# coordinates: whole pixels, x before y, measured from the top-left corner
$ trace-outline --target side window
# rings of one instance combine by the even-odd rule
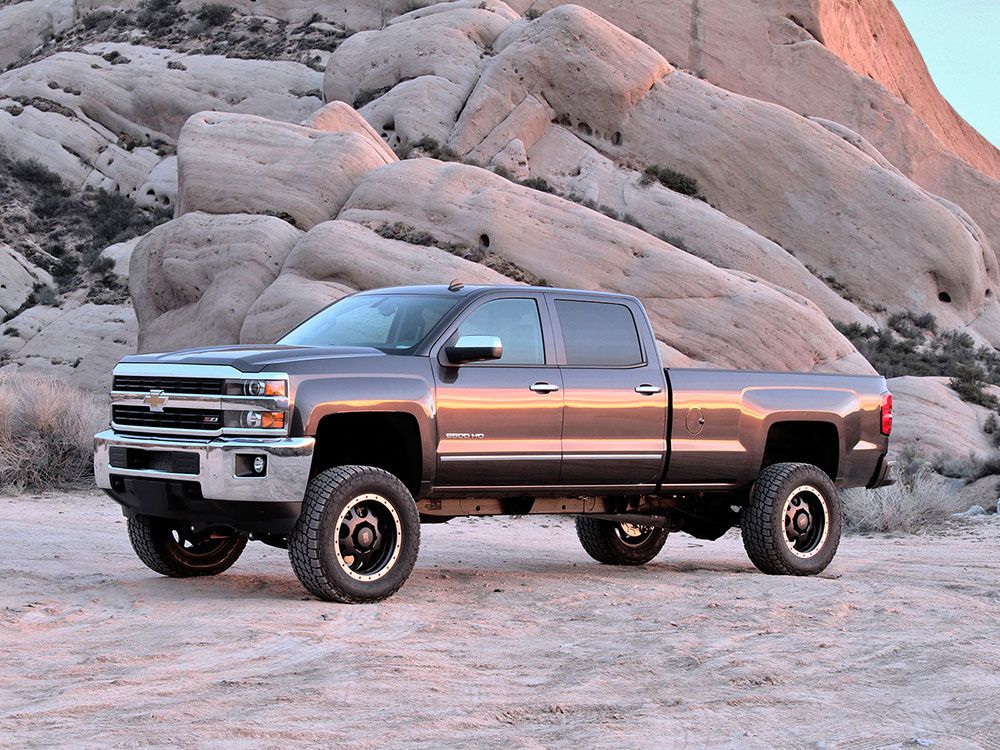
[[[566,351],[567,363],[571,365],[617,367],[639,365],[643,360],[636,323],[630,309],[622,304],[558,300],[555,304]]]
[[[466,335],[486,335],[499,337],[503,347],[502,357],[485,364],[528,365],[540,365],[545,363],[541,323],[537,305],[534,299],[521,298],[491,300],[480,305],[460,326],[454,339]]]

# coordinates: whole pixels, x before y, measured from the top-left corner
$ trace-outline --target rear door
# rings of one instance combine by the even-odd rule
[[[665,378],[644,313],[636,301],[554,294],[548,302],[559,333],[557,338],[564,391],[563,454],[560,484],[571,486],[627,487],[654,485],[659,481],[666,450],[666,411],[668,397]]]
[[[561,372],[555,362],[554,338],[544,295],[527,291],[513,298],[509,293],[490,295],[476,301],[460,316],[431,353],[436,381],[438,461],[435,485],[442,488],[517,487],[549,486],[559,482],[563,401]],[[499,336],[503,347],[502,359],[454,366],[446,364],[441,350],[462,335]]]

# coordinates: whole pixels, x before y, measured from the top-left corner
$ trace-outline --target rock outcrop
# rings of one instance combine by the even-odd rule
[[[964,458],[971,455],[981,457],[991,454],[996,450],[982,428],[992,410],[962,401],[948,385],[948,378],[904,376],[891,379],[888,383],[894,397],[893,447],[896,451],[909,447],[931,460],[939,455]]]
[[[11,158],[37,160],[75,186],[91,185],[122,193],[170,197],[170,175],[161,165],[164,151],[172,148],[187,117],[204,110],[219,110],[264,116],[279,121],[298,122],[312,115],[323,102],[303,92],[318,91],[323,75],[303,65],[290,62],[232,59],[219,56],[185,55],[170,50],[116,43],[94,44],[82,52],[62,52],[0,75],[0,143]]]
[[[129,272],[129,282],[139,327],[138,347],[140,351],[167,350],[191,346],[238,342],[247,310],[275,277],[289,252],[302,233],[286,222],[272,216],[253,216],[244,214],[217,216],[197,212],[187,214],[153,230],[139,242],[132,254]]]
[[[339,297],[359,290],[411,284],[439,284],[456,278],[471,284],[510,284],[510,279],[482,265],[454,255],[434,246],[413,244],[385,238],[368,228],[354,222],[338,220],[319,224],[306,233],[294,246],[274,281],[253,304],[247,314],[240,335],[240,343],[272,343],[298,323]]]
[[[244,212],[280,216],[303,230],[336,216],[353,190],[367,172],[396,158],[377,137],[365,131],[346,131],[334,132],[267,120],[259,117],[226,113],[205,112],[191,117],[181,132],[178,151],[178,216],[193,211],[223,214]]]

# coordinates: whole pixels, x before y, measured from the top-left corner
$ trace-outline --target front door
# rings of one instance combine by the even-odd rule
[[[561,373],[555,362],[547,311],[542,296],[526,292],[523,297],[485,298],[472,306],[442,340],[442,349],[462,336],[481,335],[499,337],[502,345],[501,359],[453,366],[446,364],[438,349],[431,354],[436,376],[438,461],[435,485],[441,488],[527,487],[557,484],[560,470],[563,399]]]

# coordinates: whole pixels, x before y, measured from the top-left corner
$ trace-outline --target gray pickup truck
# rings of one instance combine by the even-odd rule
[[[288,549],[293,569],[305,588],[322,599],[351,603],[381,600],[399,590],[417,558],[421,525],[474,515],[572,514],[585,552],[601,563],[635,565],[654,559],[671,531],[711,540],[739,525],[749,558],[764,573],[806,575],[822,572],[836,552],[842,528],[837,488],[888,484],[891,398],[883,377],[663,368],[650,324],[640,301],[625,295],[521,286],[477,287],[453,285],[383,289],[347,296],[314,315],[273,345],[212,347],[126,357],[114,370],[111,429],[95,436],[96,483],[123,507],[134,552],[149,568],[176,577],[220,574],[237,560],[249,539]]]

